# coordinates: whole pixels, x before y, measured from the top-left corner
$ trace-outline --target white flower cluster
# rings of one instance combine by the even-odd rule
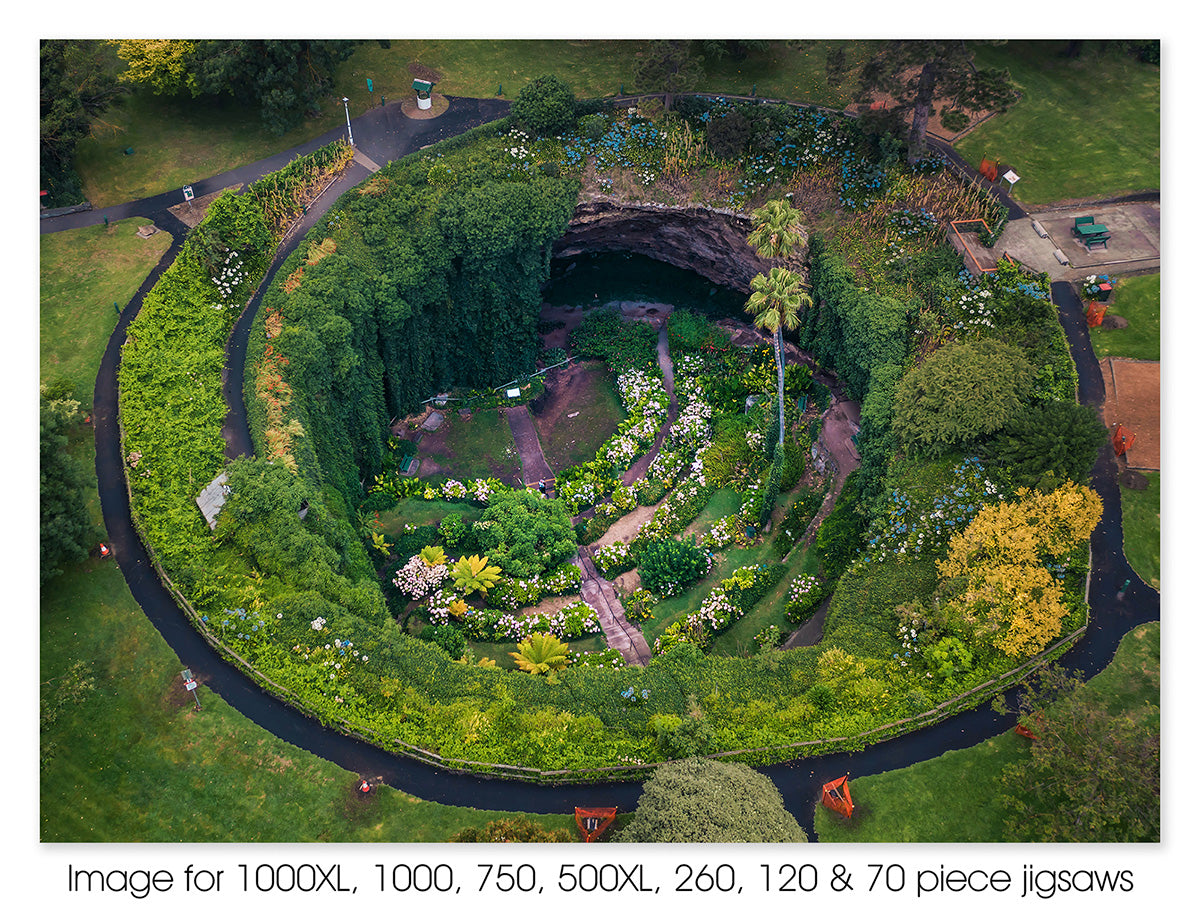
[[[671,535],[679,531],[685,523],[682,517],[682,512],[686,504],[698,495],[701,489],[707,486],[701,456],[696,456],[691,465],[689,473],[658,507],[650,519],[643,523],[634,539],[638,541],[649,541]]]
[[[411,558],[397,573],[392,583],[404,593],[414,599],[420,599],[429,595],[449,576],[449,570],[446,564],[428,566],[421,557],[418,555]]]
[[[967,291],[951,304],[952,310],[958,317],[953,327],[959,329],[995,328],[996,306],[991,302],[992,291],[984,287]]]
[[[736,514],[731,514],[716,521],[706,534],[701,537],[700,544],[707,548],[722,548],[729,545],[735,540],[742,525],[740,515]]]
[[[233,295],[236,290],[245,280],[247,276],[242,263],[236,251],[230,251],[222,264],[218,267],[212,280],[221,296],[222,304],[214,305],[214,309],[220,309]]]
[[[623,568],[628,562],[630,550],[629,544],[618,541],[608,545],[597,548],[593,553],[593,559],[602,573],[613,572]]]
[[[814,576],[805,574],[800,574],[793,580],[788,592],[788,604],[796,602],[811,591],[819,586],[821,582],[820,579]]]

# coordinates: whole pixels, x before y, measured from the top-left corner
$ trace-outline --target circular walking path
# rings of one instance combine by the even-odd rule
[[[174,243],[123,312],[106,350],[97,379],[94,402],[96,461],[101,506],[110,544],[136,601],[183,662],[234,708],[274,735],[362,775],[433,802],[493,810],[501,802],[506,809],[539,813],[568,813],[579,804],[606,804],[632,811],[641,792],[640,782],[547,786],[449,772],[387,752],[323,726],[275,698],[221,658],[194,629],[159,578],[132,524],[120,446],[116,379],[121,345],[144,297],[180,250],[186,229],[168,210],[181,199],[178,191],[115,207],[41,219],[42,234],[132,216],[147,217],[175,236]],[[1143,584],[1124,558],[1116,459],[1104,450],[1092,471],[1092,484],[1104,502],[1103,516],[1091,539],[1093,566],[1088,590],[1092,616],[1085,636],[1060,659],[1060,665],[1091,677],[1110,662],[1120,640],[1134,625],[1159,619],[1160,593]],[[786,805],[811,836],[821,783],[844,774],[865,775],[904,767],[981,741],[1012,727],[1015,720],[982,707],[857,752],[800,759],[760,769],[778,785]],[[342,191],[371,174],[364,161],[385,162],[504,114],[508,104],[493,100],[453,99],[446,115],[430,121],[413,121],[391,104],[357,119],[354,129],[362,154],[325,198],[323,209]],[[1080,401],[1101,408],[1105,394],[1104,382],[1087,331],[1083,308],[1070,282],[1055,281],[1052,294],[1079,373]],[[230,347],[228,455],[251,452],[240,392],[245,333],[258,298],[247,308],[241,343]],[[193,185],[197,196],[254,179],[341,136],[332,132],[304,146]],[[277,255],[277,266],[318,216],[312,209]]]

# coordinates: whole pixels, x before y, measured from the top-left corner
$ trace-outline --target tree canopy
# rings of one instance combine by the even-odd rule
[[[571,87],[557,75],[547,74],[537,78],[522,88],[512,106],[512,115],[537,135],[545,137],[557,136],[572,127],[575,121],[575,98]]]
[[[50,401],[43,395],[40,400],[40,582],[44,583],[62,572],[67,564],[84,560],[88,556],[89,546],[97,535],[91,522],[84,496],[84,471],[67,449],[67,431],[77,412],[78,404],[72,401]]]
[[[332,88],[334,66],[351,55],[357,42],[344,40],[126,40],[117,42],[119,55],[127,64],[124,81],[148,87],[154,94],[173,96],[187,94],[193,97],[230,95],[244,103],[257,104],[266,129],[280,135],[299,124],[308,112],[319,109],[320,97]]]
[[[89,135],[92,119],[104,112],[127,89],[118,83],[97,42],[57,40],[45,40],[40,43],[39,141],[41,189],[48,193],[42,203],[52,207],[79,204],[83,199],[83,191],[74,167],[75,150],[78,142]]]
[[[1017,485],[1033,486],[1042,482],[1054,486],[1066,481],[1087,482],[1100,449],[1107,442],[1107,430],[1092,407],[1070,402],[1055,401],[1042,405],[1034,405],[1016,415],[982,450],[984,457],[1007,467]]]
[[[760,842],[808,842],[805,832],[785,807],[780,792],[768,778],[743,764],[696,758],[659,766],[651,779],[646,782],[633,819],[616,837],[617,842],[713,843]]]
[[[875,91],[883,92],[894,101],[893,111],[911,115],[911,125],[907,141],[909,162],[915,162],[925,156],[927,127],[935,99],[948,99],[955,110],[983,111],[993,109],[1004,110],[1018,99],[1009,72],[975,67],[973,52],[965,40],[891,40],[878,43],[876,52],[860,70],[858,94],[865,101]]]
[[[963,531],[951,537],[946,559],[937,561],[938,572],[952,588],[941,607],[952,628],[960,630],[977,645],[990,644],[1011,657],[1027,656],[1038,653],[1057,636],[1068,610],[1063,599],[1063,585],[1046,563],[1061,560],[1091,534],[1100,519],[1103,504],[1095,491],[1080,485],[1065,485],[1048,494],[1019,489],[1015,500],[986,505]]]
[[[663,92],[665,96],[665,109],[670,110],[674,94],[693,90],[704,74],[704,59],[702,55],[695,53],[689,41],[671,40],[656,40],[649,43],[637,65],[634,74],[634,84],[639,92]]]
[[[512,577],[529,578],[548,570],[572,555],[577,546],[571,521],[561,501],[544,499],[529,490],[513,490],[495,498],[484,513],[483,520],[486,525],[480,533],[479,540],[490,559]]]
[[[996,340],[957,341],[941,348],[903,378],[896,389],[894,430],[902,446],[920,453],[938,455],[951,448],[966,445],[1005,426],[1023,406],[1032,389],[1035,371],[1018,348]]]
[[[1098,693],[1074,675],[1054,666],[1026,685],[1018,703],[1022,723],[1034,734],[1029,755],[1004,767],[1001,779],[1001,800],[1009,813],[1004,823],[1009,840],[1028,842],[1158,842],[1160,835],[1160,716],[1157,704],[1131,712],[1110,712]]]

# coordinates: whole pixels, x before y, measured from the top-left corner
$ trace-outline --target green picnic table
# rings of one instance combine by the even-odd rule
[[[1081,236],[1085,237],[1101,235],[1108,232],[1107,226],[1098,224],[1083,224],[1074,228]]]

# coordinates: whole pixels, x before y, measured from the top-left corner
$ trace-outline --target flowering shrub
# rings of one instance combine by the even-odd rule
[[[777,582],[783,566],[768,566],[759,564],[744,566],[737,569],[708,594],[698,610],[670,624],[654,645],[654,654],[662,654],[679,642],[693,643],[704,649],[710,647],[714,637],[744,615],[771,585]]]
[[[737,541],[745,532],[745,526],[741,514],[735,513],[719,519],[700,537],[700,545],[709,549],[723,548]]]
[[[229,304],[236,293],[247,280],[249,276],[236,250],[231,250],[226,255],[225,259],[214,268],[211,282],[216,286],[222,303],[214,305],[214,309],[219,309]]]
[[[630,551],[630,546],[624,542],[618,541],[609,545],[600,547],[593,552],[592,556],[597,568],[604,577],[610,579],[634,567],[635,561]]]
[[[427,597],[445,580],[449,577],[449,567],[445,564],[428,565],[421,555],[412,557],[395,575],[392,582],[400,591],[417,600]]]
[[[814,576],[801,574],[794,578],[788,590],[786,602],[786,614],[790,622],[797,624],[804,621],[810,614],[827,592],[819,590],[822,584],[820,579]]]
[[[558,596],[578,592],[581,580],[581,572],[575,565],[566,562],[553,569],[527,579],[500,577],[488,595],[489,604],[500,609],[513,610],[535,605],[547,596]]]
[[[953,534],[965,528],[984,505],[1002,500],[1003,495],[998,486],[988,478],[979,459],[971,456],[954,467],[952,488],[934,498],[929,509],[921,513],[909,496],[894,489],[889,497],[890,506],[886,518],[876,518],[867,532],[865,558],[869,561],[883,561],[892,556],[920,557],[924,552],[941,552]]]
[[[696,544],[694,540],[666,539],[649,542],[638,552],[638,569],[643,585],[661,597],[673,596],[708,572],[712,564],[712,555]]]

